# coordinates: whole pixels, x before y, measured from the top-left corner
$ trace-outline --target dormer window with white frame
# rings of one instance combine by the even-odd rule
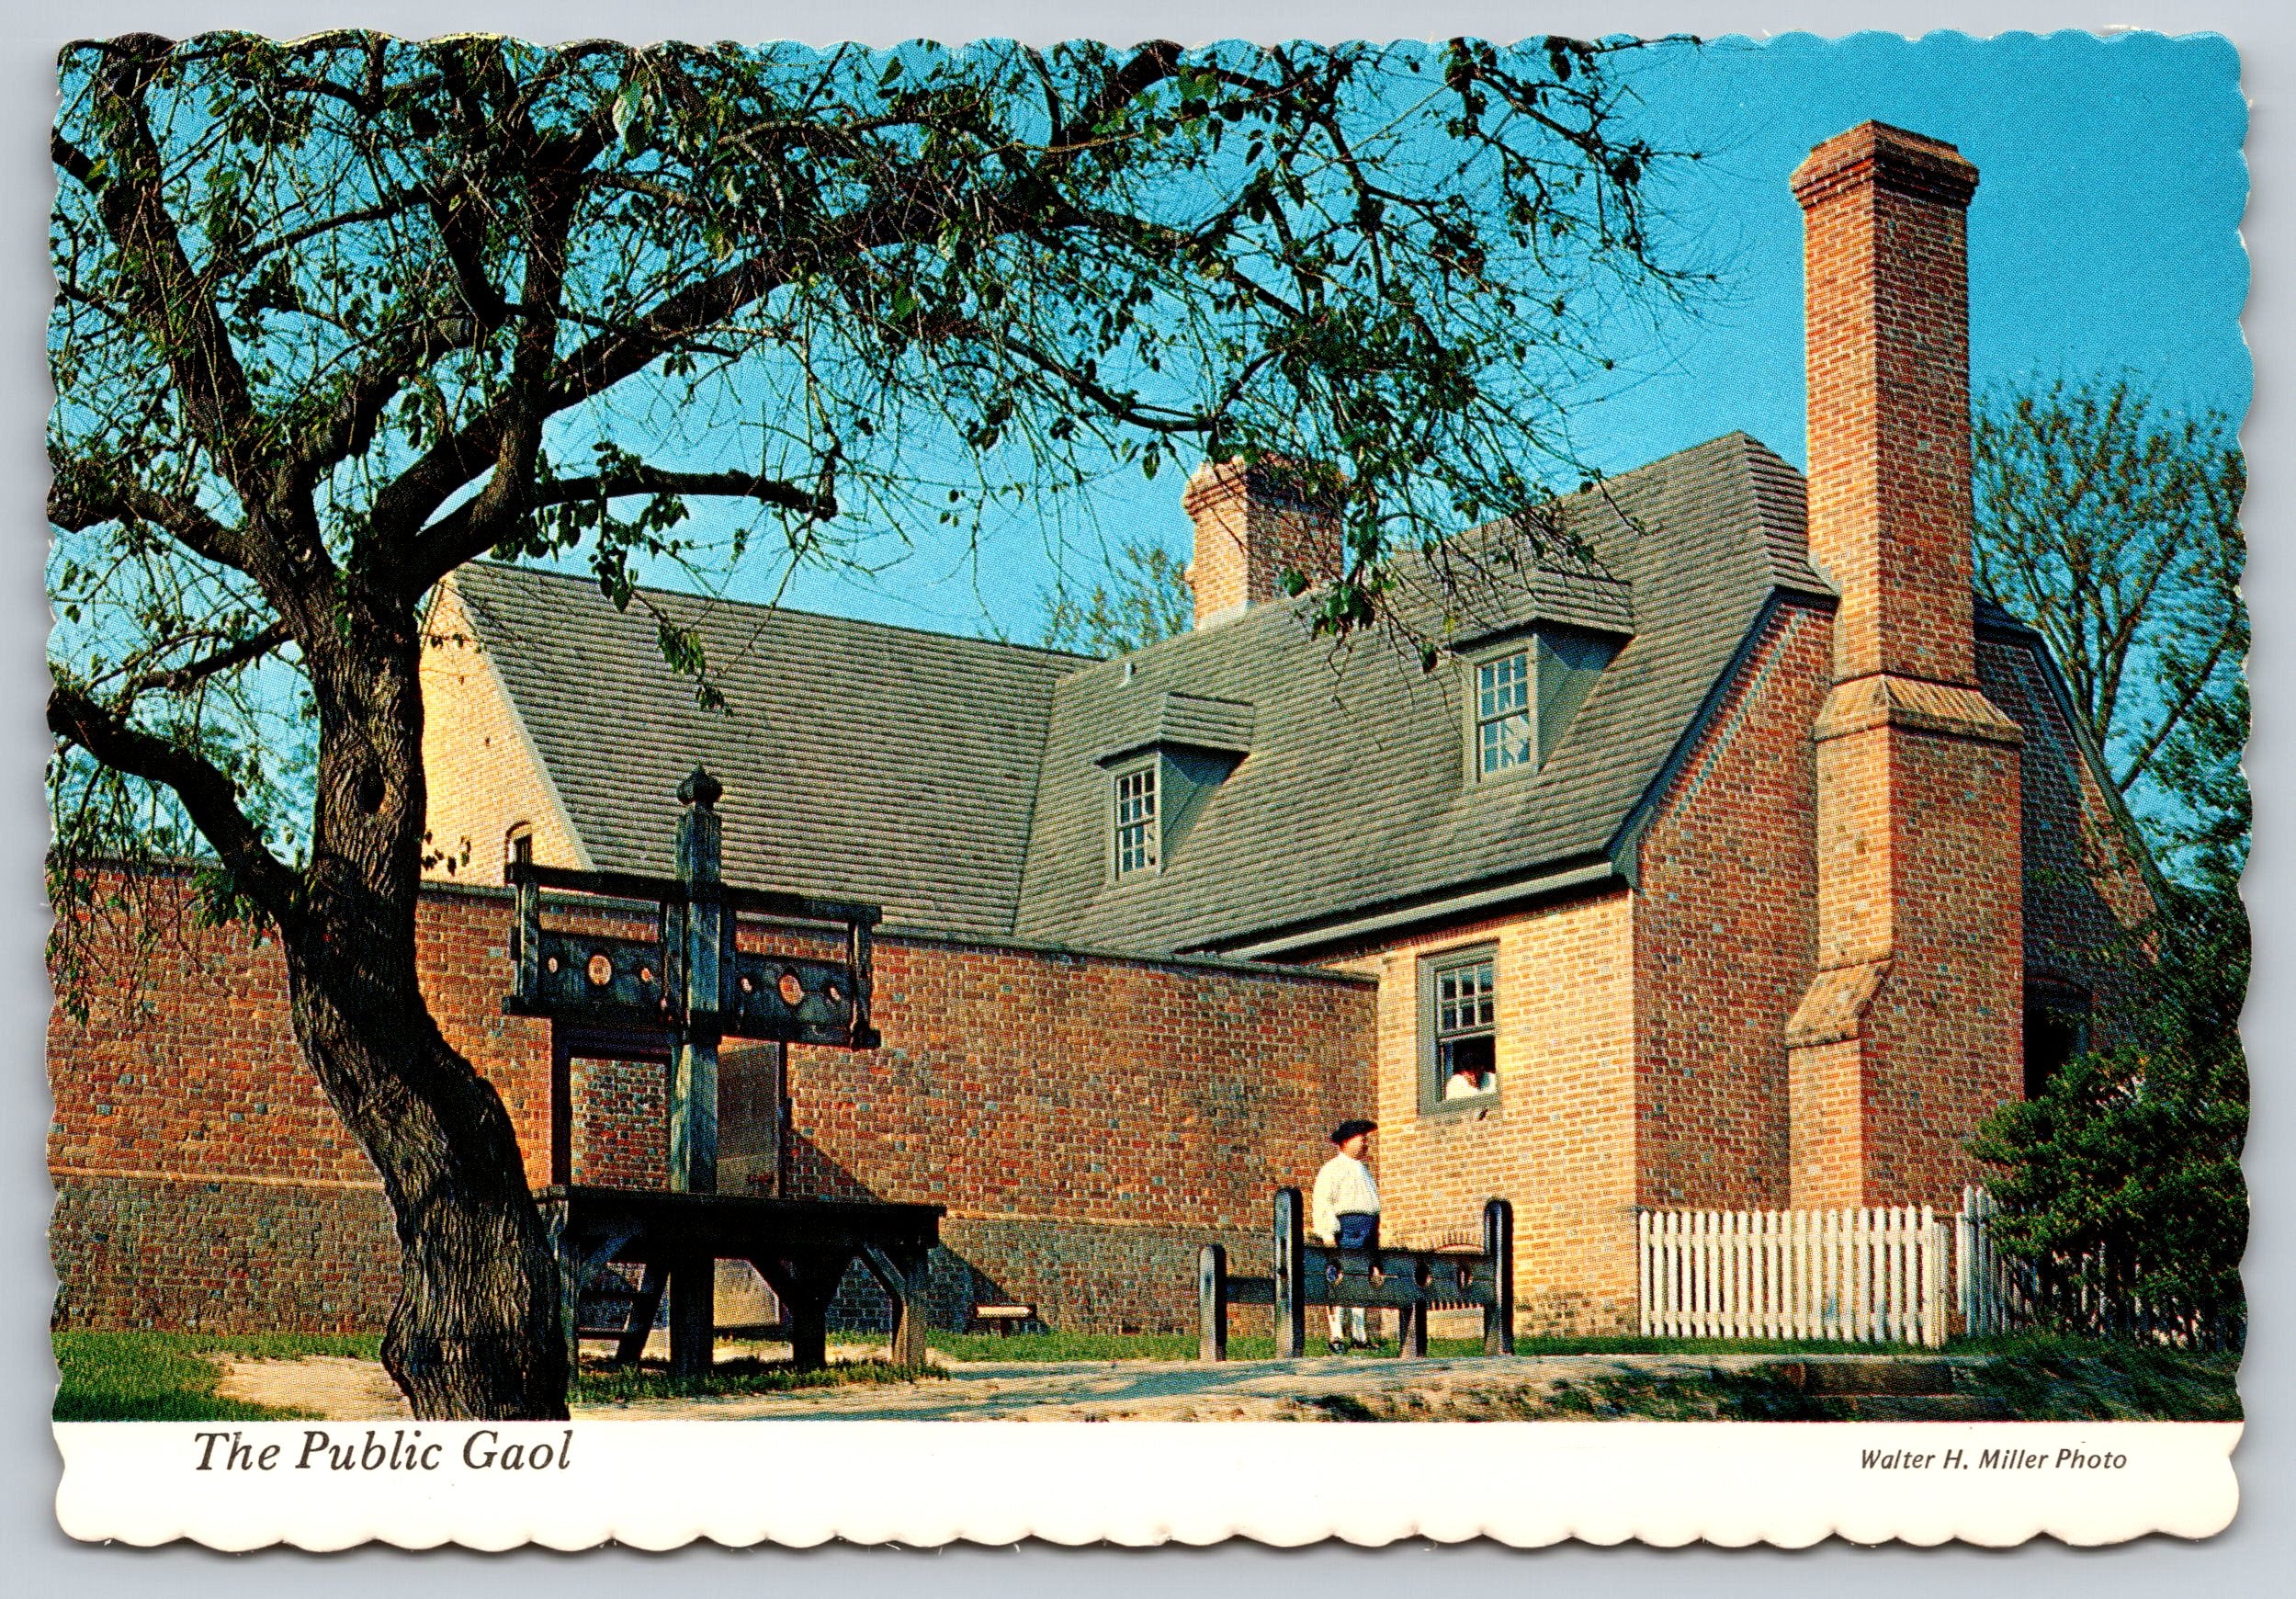
[[[1533,763],[1534,753],[1530,651],[1522,649],[1476,664],[1476,755],[1478,775],[1486,777]]]
[[[1620,638],[1579,629],[1543,623],[1465,656],[1466,741],[1465,777],[1470,784],[1497,781],[1536,771],[1554,754],[1570,721],[1623,642]]]
[[[1111,787],[1113,812],[1114,876],[1119,879],[1154,873],[1160,864],[1160,851],[1159,774],[1160,762],[1153,760],[1114,773]]]

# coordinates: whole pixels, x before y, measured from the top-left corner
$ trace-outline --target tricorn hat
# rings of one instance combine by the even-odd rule
[[[1335,1144],[1343,1144],[1351,1139],[1362,1134],[1367,1134],[1376,1129],[1376,1123],[1368,1119],[1350,1118],[1341,1122],[1329,1135],[1329,1141]]]

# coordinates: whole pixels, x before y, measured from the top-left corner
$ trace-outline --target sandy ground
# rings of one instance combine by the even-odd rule
[[[1314,1400],[1342,1395],[1423,1404],[1429,1419],[1471,1414],[1506,1392],[1542,1391],[1556,1382],[1632,1372],[1645,1378],[1744,1367],[1773,1362],[1775,1357],[1638,1355],[1422,1360],[1314,1358],[1200,1364],[1193,1362],[944,1362],[945,1378],[899,1384],[860,1384],[774,1394],[577,1406],[575,1415],[592,1419],[706,1420],[1317,1421],[1330,1419]],[[228,1360],[219,1393],[251,1402],[313,1410],[333,1420],[395,1420],[408,1412],[379,1366],[336,1356],[291,1361]],[[832,1358],[883,1355],[884,1349],[852,1344],[832,1350]],[[772,1345],[752,1351],[772,1357]]]

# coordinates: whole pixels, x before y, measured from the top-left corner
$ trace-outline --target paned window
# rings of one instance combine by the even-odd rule
[[[1477,771],[1486,777],[1533,762],[1533,743],[1529,652],[1524,650],[1480,663],[1476,669],[1476,701]]]
[[[1496,1094],[1496,954],[1487,950],[1432,964],[1428,970],[1430,1040],[1429,1085],[1432,1101],[1442,1105]]]
[[[1153,763],[1116,775],[1113,783],[1115,873],[1120,878],[1154,870],[1159,863],[1158,766]]]

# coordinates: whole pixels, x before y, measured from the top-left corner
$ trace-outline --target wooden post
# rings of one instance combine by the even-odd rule
[[[849,1039],[853,1047],[875,1049],[878,1042],[873,1021],[873,1001],[874,981],[871,925],[866,920],[856,920],[849,926],[847,959],[854,984],[852,1018]]]
[[[616,1365],[628,1366],[641,1360],[664,1294],[669,1273],[661,1264],[649,1262],[643,1266],[640,1283],[631,1301],[614,1359]]]
[[[926,1328],[928,1307],[927,1258],[917,1252],[874,1247],[864,1249],[863,1259],[892,1301],[893,1321],[889,1355],[894,1364],[910,1367],[923,1367],[927,1359]]]
[[[1514,1232],[1511,1205],[1506,1198],[1488,1198],[1484,1210],[1484,1250],[1490,1259],[1493,1276],[1493,1303],[1485,1310],[1484,1345],[1487,1355],[1512,1355],[1514,1351],[1514,1312],[1515,1296]]]
[[[826,1365],[826,1312],[850,1257],[843,1254],[821,1256],[809,1254],[800,1256],[758,1256],[752,1259],[782,1302],[789,1324],[793,1367],[799,1371],[818,1369]]]
[[[1426,1357],[1428,1352],[1428,1335],[1431,1307],[1424,1299],[1418,1303],[1398,1307],[1398,1358],[1410,1359]]]
[[[714,809],[723,786],[698,766],[676,791],[686,808],[679,822],[676,845],[678,876],[686,890],[683,913],[675,918],[683,983],[683,1020],[674,1051],[671,1092],[670,1162],[673,1190],[707,1194],[716,1190],[718,1099],[718,1053],[722,1013],[726,923],[721,872],[721,822]]]
[[[1199,1361],[1224,1362],[1227,1355],[1227,1307],[1226,1294],[1227,1260],[1223,1246],[1216,1243],[1202,1245],[1198,1257],[1197,1297],[1199,1319]]]
[[[1299,1358],[1306,1344],[1306,1295],[1302,1198],[1300,1189],[1286,1185],[1276,1190],[1273,1207],[1272,1239],[1274,1263],[1273,1280],[1276,1356],[1280,1358]]]
[[[566,1235],[570,1204],[563,1196],[544,1201],[540,1207],[550,1248],[557,1264],[559,1277],[559,1316],[560,1335],[566,1354],[570,1379],[579,1371],[581,1262]]]
[[[707,1253],[684,1253],[672,1263],[670,1277],[670,1332],[672,1370],[678,1375],[697,1375],[707,1371],[714,1364],[716,1260]]]

